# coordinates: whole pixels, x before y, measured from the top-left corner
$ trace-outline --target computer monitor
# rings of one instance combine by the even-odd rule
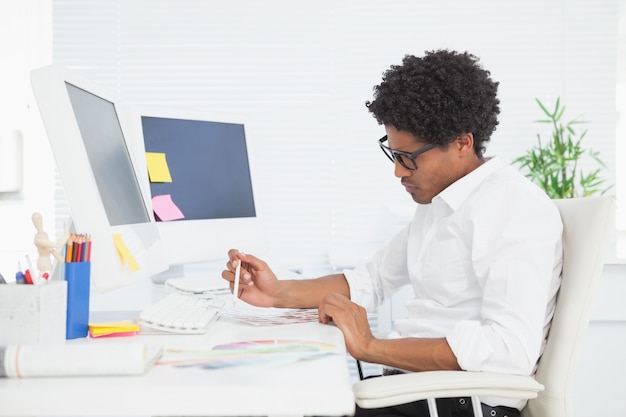
[[[118,288],[137,279],[150,277],[168,268],[164,248],[152,215],[151,207],[146,205],[134,163],[138,158],[142,159],[143,155],[135,156],[129,148],[118,117],[120,102],[112,93],[76,73],[55,65],[51,65],[31,71],[31,83],[68,200],[74,227],[77,232],[89,234],[92,240],[91,265],[92,281],[98,291],[103,292]]]
[[[145,204],[153,208],[156,223],[165,248],[165,257],[170,265],[169,270],[152,278],[158,283],[164,280],[184,275],[183,265],[199,261],[226,260],[228,248],[237,248],[254,253],[263,253],[266,248],[266,235],[263,223],[258,215],[254,197],[253,176],[244,123],[241,116],[216,112],[201,111],[179,107],[135,106],[127,107],[122,119],[127,128],[137,153],[146,152],[146,158],[136,162],[139,174],[147,177],[141,184],[149,184],[149,190],[144,190],[143,195],[153,200]],[[172,216],[168,209],[172,209],[178,214]],[[157,168],[164,170],[156,173]],[[157,176],[165,174],[165,178]]]

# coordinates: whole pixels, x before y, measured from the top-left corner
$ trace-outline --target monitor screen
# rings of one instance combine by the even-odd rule
[[[169,195],[184,214],[184,220],[195,220],[252,217],[256,216],[246,142],[244,125],[240,124],[201,120],[188,120],[164,117],[141,116],[143,138],[146,152],[163,153],[168,157],[166,161],[172,178],[171,182],[150,182],[151,196]]]
[[[113,103],[69,83],[65,83],[95,181],[100,195],[110,224],[114,226],[128,224],[149,222],[150,218],[142,196],[116,112]]]

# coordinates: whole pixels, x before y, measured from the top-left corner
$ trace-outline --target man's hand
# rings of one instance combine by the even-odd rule
[[[365,360],[368,344],[374,340],[368,320],[366,310],[361,306],[351,301],[345,296],[338,293],[331,293],[325,297],[319,307],[319,321],[322,323],[328,323],[332,320],[343,333],[348,352],[356,359]]]
[[[241,262],[240,280],[238,297],[249,304],[261,307],[273,307],[275,303],[275,296],[278,286],[278,282],[274,273],[265,262],[251,255],[240,252],[236,250],[229,250],[229,260],[226,266],[227,269],[222,272],[222,277],[229,282],[232,292],[234,288],[235,270],[238,263]]]

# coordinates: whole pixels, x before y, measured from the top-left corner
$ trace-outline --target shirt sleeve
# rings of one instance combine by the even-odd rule
[[[352,270],[347,269],[343,271],[350,288],[350,299],[363,307],[369,312],[374,312],[382,302],[404,284],[409,283],[407,267],[407,238],[410,226],[407,226],[394,237],[387,246],[377,252],[369,262],[359,264]]]

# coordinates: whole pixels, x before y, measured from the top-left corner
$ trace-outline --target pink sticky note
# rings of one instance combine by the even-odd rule
[[[166,194],[164,195],[154,196],[152,199],[153,210],[156,216],[162,221],[167,221],[181,219],[185,217],[181,210],[179,208],[173,201],[170,194]]]

